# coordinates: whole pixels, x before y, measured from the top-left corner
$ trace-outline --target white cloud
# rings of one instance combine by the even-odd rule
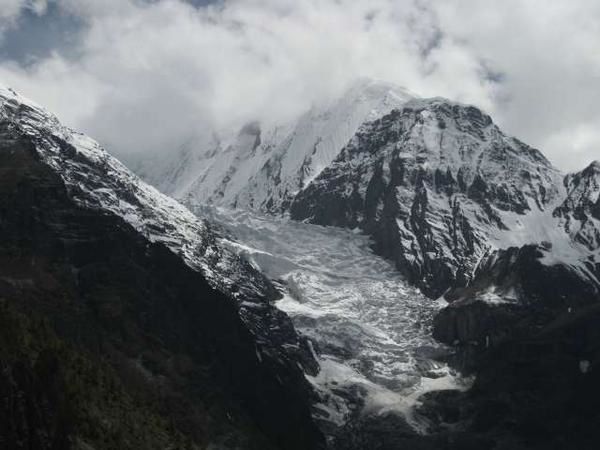
[[[0,3],[0,20],[5,21],[12,21],[20,12],[22,6],[23,0],[2,0]]]
[[[179,0],[55,0],[65,13],[75,14],[87,24],[77,59],[66,59],[56,53],[26,68],[7,63],[0,64],[0,79],[56,111],[66,122],[97,137],[118,152],[172,150],[195,130],[235,128],[250,120],[272,121],[294,116],[314,102],[336,95],[358,76],[368,76],[398,83],[425,96],[439,95],[479,105],[490,112],[509,131],[544,150],[559,166],[572,170],[600,155],[600,130],[599,36],[600,10],[595,1],[523,1],[441,0],[232,0],[199,10]]]
[[[600,72],[600,3],[593,0],[559,0],[550,2],[542,0],[504,0],[491,6],[490,2],[450,0],[442,2],[433,2],[440,26],[452,38],[461,42],[475,57],[480,58],[505,75],[501,92],[495,106],[496,119],[510,132],[539,147],[558,165],[568,170],[575,170],[591,160],[600,158]]]
[[[47,0],[0,0],[0,31],[4,25],[12,25],[24,9],[28,9],[37,14],[44,14],[47,8]]]

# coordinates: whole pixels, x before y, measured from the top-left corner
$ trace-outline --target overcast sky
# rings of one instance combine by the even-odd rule
[[[336,96],[358,77],[371,77],[397,83],[422,96],[442,96],[482,107],[507,132],[542,150],[558,167],[566,171],[579,169],[600,156],[600,0],[228,0],[214,2],[199,0],[0,0],[0,80],[55,112],[66,123],[91,135],[115,152],[173,150],[197,130],[229,130],[251,120],[272,121],[291,118],[314,104]]]

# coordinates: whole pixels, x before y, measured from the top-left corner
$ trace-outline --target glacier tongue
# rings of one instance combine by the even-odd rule
[[[319,357],[321,372],[311,380],[321,394],[322,401],[318,415],[325,420],[340,425],[351,418],[352,412],[376,413],[390,410],[403,413],[409,422],[419,428],[412,414],[412,408],[420,394],[429,390],[457,389],[467,384],[437,359],[445,355],[446,349],[431,338],[432,317],[441,305],[427,298],[404,280],[391,263],[373,254],[369,237],[352,231],[296,222],[281,218],[268,217],[245,211],[205,207],[195,207],[197,214],[210,217],[229,232],[224,242],[281,285],[285,296],[276,304],[291,317],[297,329],[310,339]]]

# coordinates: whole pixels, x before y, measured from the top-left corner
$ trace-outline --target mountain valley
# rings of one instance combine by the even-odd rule
[[[600,420],[600,163],[594,162],[580,172],[564,175],[535,149],[507,135],[480,109],[439,98],[421,99],[401,87],[363,79],[330,105],[315,107],[293,122],[265,128],[252,122],[230,138],[193,138],[167,156],[125,161],[140,178],[88,137],[64,127],[53,115],[8,88],[0,88],[0,224],[4,238],[0,254],[0,319],[11,332],[0,332],[2,375],[0,389],[8,407],[0,412],[0,442],[11,448],[103,448],[320,449],[595,449]]]

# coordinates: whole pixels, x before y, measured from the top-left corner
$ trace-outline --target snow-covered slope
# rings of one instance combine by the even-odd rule
[[[191,140],[174,153],[146,159],[134,158],[126,162],[147,181],[171,196],[195,204],[209,203],[219,205],[281,212],[297,192],[305,186],[333,161],[341,150],[364,122],[377,119],[414,97],[403,89],[386,83],[369,80],[361,80],[354,85],[341,97],[330,104],[313,108],[294,121],[263,128],[259,123],[249,123],[236,136],[219,138],[209,133]]]
[[[97,142],[64,126],[49,112],[11,90],[0,86],[0,119],[8,122],[36,141],[38,152],[45,162],[60,174],[71,191],[73,196],[82,206],[109,211],[121,217],[151,241],[164,244],[183,257],[188,265],[199,270],[217,286],[228,289],[235,283],[236,270],[230,270],[243,263],[233,255],[215,247],[209,225],[179,203],[143,182],[116,159],[108,154]]]
[[[239,314],[256,337],[260,347],[257,351],[269,354],[276,360],[285,361],[295,359],[304,361],[306,370],[315,371],[315,363],[296,334],[289,319],[271,303],[279,294],[269,280],[246,261],[218,243],[219,238],[209,223],[195,215],[179,203],[145,183],[109,154],[95,141],[62,125],[51,113],[10,89],[0,86],[0,122],[35,143],[35,153],[61,177],[69,191],[69,195],[83,208],[90,208],[120,217],[150,242],[162,244],[181,257],[190,268],[201,273],[215,289],[236,300],[239,306]]]
[[[178,198],[189,192],[190,187],[205,170],[218,153],[223,152],[222,143],[218,136],[211,132],[204,133],[204,130],[198,130],[195,135],[182,145],[167,154],[163,152],[152,154],[145,153],[141,154],[130,154],[126,153],[121,156],[121,160],[132,170],[152,186],[174,198]]]

